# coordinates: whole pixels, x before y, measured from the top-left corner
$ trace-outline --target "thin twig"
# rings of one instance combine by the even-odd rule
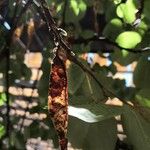
[[[150,47],[140,48],[139,49],[135,48],[127,48],[120,46],[115,42],[112,41],[105,37],[103,37],[93,36],[93,37],[86,39],[81,38],[75,39],[74,40],[74,44],[86,44],[92,41],[103,42],[104,45],[107,45],[104,47],[108,47],[108,48],[110,47],[112,49],[113,47],[113,50],[108,50],[106,50],[107,54],[108,53],[114,52],[114,50],[124,50],[135,54],[142,53],[149,51],[150,51]],[[105,52],[105,51],[104,49],[103,52]],[[101,47],[100,49],[102,49]]]

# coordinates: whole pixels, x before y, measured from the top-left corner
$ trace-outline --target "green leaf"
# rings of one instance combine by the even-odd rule
[[[126,5],[123,3],[121,4],[117,7],[116,12],[118,16],[118,17],[123,18],[124,16],[124,10]]]
[[[136,95],[136,100],[142,105],[148,107],[150,107],[150,89],[141,89]]]
[[[121,51],[113,51],[115,52],[111,54],[112,61],[116,61],[120,64],[124,66],[126,66],[130,64],[134,61],[137,61],[139,57],[139,55],[138,54],[128,53],[126,56],[122,53],[125,53],[123,51],[125,50]]]
[[[4,105],[6,101],[6,94],[4,93],[0,93],[0,106]]]
[[[0,139],[5,133],[5,127],[4,126],[0,124]]]
[[[144,88],[142,89],[146,89],[150,88],[150,83],[149,85],[150,81],[150,71],[149,67],[150,69],[150,64],[149,55],[146,55],[142,56],[139,60],[134,72],[133,76],[133,80],[136,87],[141,89]]]
[[[117,18],[112,19],[109,23],[108,23],[104,29],[103,33],[105,37],[106,36],[108,38],[113,39],[111,40],[115,40],[119,33],[120,34],[123,30],[123,24],[121,20]]]
[[[49,59],[43,59],[42,66],[43,67],[41,67],[43,72],[42,76],[39,81],[38,84],[38,91],[41,99],[42,98],[47,99],[48,94],[49,80],[50,70],[51,66],[50,68],[50,64],[48,60]],[[46,103],[42,101],[41,101],[39,102]]]
[[[70,6],[71,6],[73,10],[75,15],[78,16],[80,12],[84,12],[85,11],[87,6],[86,7],[86,3],[82,0],[70,0]]]
[[[104,97],[104,96],[100,87],[97,83],[90,75],[86,74],[85,77],[84,81],[81,86],[81,89],[79,89],[80,94],[82,94],[86,96],[91,97],[96,101],[102,100]]]
[[[117,4],[121,3],[121,0],[115,0],[113,1],[116,5]]]
[[[126,3],[123,3],[118,6],[116,10],[116,12],[118,16],[118,17],[123,18],[123,20],[127,23],[132,24],[136,18],[135,13],[136,15],[137,8],[137,4],[136,0],[127,0]]]
[[[125,9],[124,10],[124,15],[125,19],[124,17],[126,23],[130,23],[134,22],[134,21],[136,18],[135,14],[136,14],[137,9],[135,4],[136,2],[136,0],[127,0]]]
[[[134,48],[137,44],[141,42],[142,39],[139,33],[132,31],[127,31],[125,32],[124,32],[119,35],[118,36],[116,40],[116,41],[118,44],[120,46],[124,48]]]
[[[134,110],[133,109],[126,106],[125,108],[124,106],[124,113],[122,117],[123,121],[123,127],[125,131],[126,136],[127,134],[127,139],[131,144],[132,146],[133,144],[133,149],[138,150],[149,150],[150,148],[150,123],[146,122],[146,120],[145,120]]]
[[[67,71],[68,75],[68,89],[70,94],[74,94],[78,89],[81,85],[85,77],[85,74],[80,67],[73,63],[69,66],[69,67]]]
[[[84,1],[85,0],[80,0],[78,6],[81,12],[82,10],[82,12],[86,11],[87,5]]]
[[[69,118],[68,137],[68,139],[71,144],[74,148],[88,150],[114,150],[117,138],[116,121],[113,119],[109,119],[101,122],[89,124],[90,123],[86,123],[76,118],[70,117]]]
[[[75,106],[78,105],[89,104],[93,102],[93,99],[91,95],[91,97],[89,96],[84,96],[83,94],[81,95],[71,95],[69,98],[69,105],[73,106],[71,105]]]
[[[73,10],[76,16],[78,15],[80,10],[78,6],[78,4],[76,0],[71,0],[70,3]]]
[[[105,97],[103,92],[102,89],[101,85],[100,86],[98,82],[94,80],[92,76],[88,74],[86,74],[85,78],[79,89],[78,89],[76,94],[81,95],[85,95],[83,96],[90,97],[91,99],[91,96],[93,100],[97,102],[102,100],[106,100],[106,97]],[[107,73],[105,74],[104,70],[99,65],[95,65],[92,69],[95,76],[102,85],[109,89],[113,90],[112,87],[112,83],[113,81],[111,77],[107,77]],[[110,95],[110,93],[107,94]]]
[[[59,13],[62,9],[63,3],[61,3],[57,5],[57,13]]]
[[[75,107],[73,106],[69,106],[69,115],[77,118],[89,123],[97,122],[111,118],[121,114],[122,113],[122,109],[118,107],[112,106],[108,106],[104,104],[100,103],[102,104],[94,104],[80,105]]]
[[[92,38],[94,36],[94,32],[91,30],[84,30],[81,32],[81,36],[85,39]]]
[[[128,51],[124,50],[122,50],[122,53],[123,57],[127,57],[129,53]]]
[[[147,23],[142,20],[137,28],[137,30],[143,37],[148,29],[148,27]]]
[[[116,11],[116,5],[111,1],[103,1],[103,6],[104,4],[103,9],[103,10],[105,14],[105,18],[107,22],[116,17],[115,9]]]

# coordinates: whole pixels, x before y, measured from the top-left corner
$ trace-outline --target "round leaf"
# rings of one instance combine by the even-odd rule
[[[142,39],[140,34],[136,32],[132,31],[127,31],[122,33],[117,37],[116,41],[118,44],[120,46],[124,48],[134,48],[137,44],[141,42]]]
[[[129,24],[133,23],[136,18],[136,16],[135,15],[137,10],[135,4],[136,3],[135,0],[127,0],[124,11],[124,18],[126,23],[131,23]]]
[[[117,7],[116,12],[118,16],[118,17],[123,18],[123,20],[127,23],[132,24],[136,18],[135,13],[136,15],[137,8],[136,7],[137,3],[136,5],[137,2],[134,0],[128,0],[126,1],[128,2],[124,3],[121,4]]]
[[[118,17],[123,18],[124,16],[124,14],[125,4],[123,3],[121,4],[117,7],[116,12],[118,16]]]

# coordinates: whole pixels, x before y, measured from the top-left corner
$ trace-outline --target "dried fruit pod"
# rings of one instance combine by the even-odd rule
[[[56,52],[56,55],[53,60],[50,77],[50,83],[48,97],[48,107],[50,114],[51,117],[58,135],[60,147],[61,147],[61,150],[67,150],[67,144],[68,142],[66,136],[67,132],[68,120],[68,93],[66,69],[65,64],[66,60],[65,55],[62,55],[63,53],[62,49],[58,48]]]

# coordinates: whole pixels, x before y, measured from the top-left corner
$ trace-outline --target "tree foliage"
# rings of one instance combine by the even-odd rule
[[[150,88],[150,32],[150,10],[149,0],[63,0],[47,0],[47,4],[59,30],[63,39],[71,48],[73,56],[79,61],[79,65],[73,60],[68,62],[67,68],[69,103],[69,112],[68,139],[72,147],[85,150],[95,150],[99,149],[108,150],[117,150],[118,146],[123,149],[136,150],[150,150],[150,144]],[[4,75],[0,80],[0,85],[6,88],[0,94],[0,110],[3,110],[0,114],[0,146],[4,149],[14,148],[15,149],[24,149],[28,139],[40,137],[44,140],[52,139],[55,147],[58,147],[58,138],[51,120],[47,111],[48,84],[49,80],[50,66],[49,60],[53,58],[54,36],[52,29],[50,33],[41,10],[40,9],[40,0],[30,0],[12,1],[0,0],[0,73]],[[42,64],[40,68],[43,72],[42,76],[39,81],[33,81],[32,89],[38,88],[39,97],[38,106],[25,110],[25,112],[30,111],[30,113],[43,113],[47,115],[47,118],[43,120],[34,120],[30,126],[15,130],[15,124],[19,125],[19,117],[9,116],[11,105],[14,101],[16,97],[8,92],[9,87],[18,85],[22,88],[29,85],[21,85],[17,82],[17,78],[24,81],[30,80],[31,75],[31,71],[26,65],[23,60],[25,53],[30,51],[33,52],[41,52],[43,56]],[[117,71],[116,63],[125,67],[135,62],[137,63],[133,73],[133,86],[127,87],[125,80],[113,78]],[[98,64],[94,64],[80,57],[84,54],[95,53],[102,57],[108,56],[107,60],[111,61],[110,65],[104,66]],[[117,122],[114,116],[121,116],[121,123],[123,127],[124,133],[127,137],[123,142],[124,145],[118,144],[118,139]],[[116,97],[120,103],[116,106],[111,105]],[[33,94],[27,98],[33,100]],[[67,38],[63,35],[67,33]],[[107,103],[111,100],[111,104]]]

